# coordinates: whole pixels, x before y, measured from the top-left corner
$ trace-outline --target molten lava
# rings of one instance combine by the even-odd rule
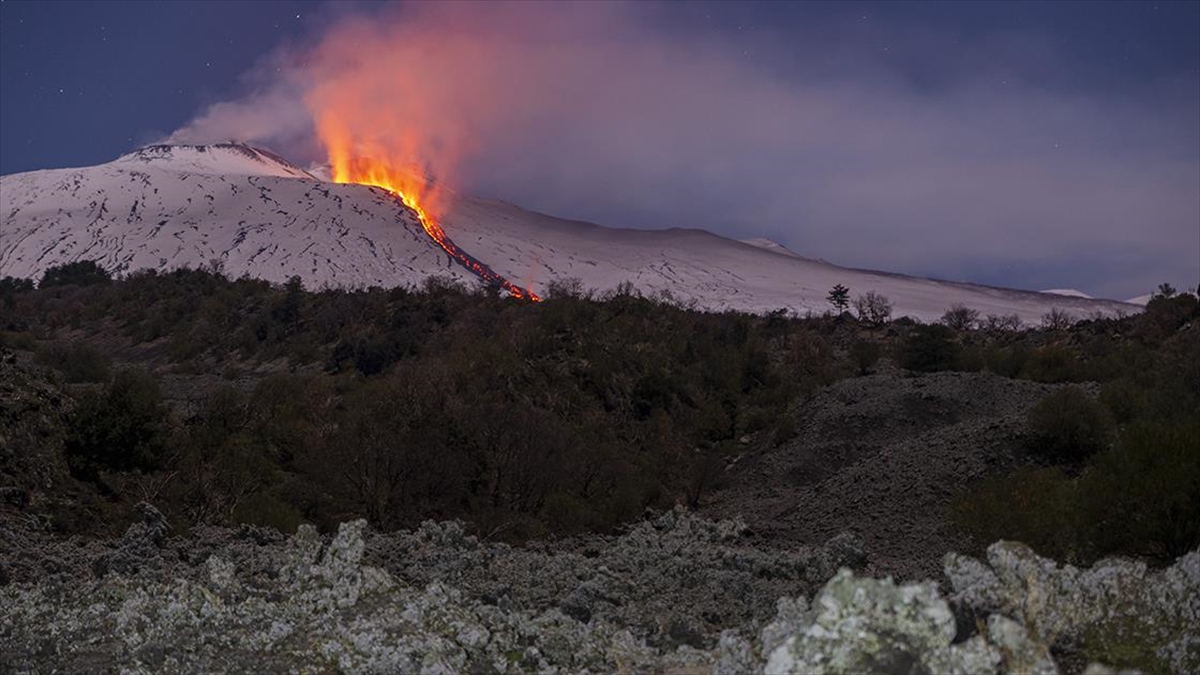
[[[334,182],[361,184],[379,187],[395,195],[401,203],[415,212],[421,225],[428,235],[453,259],[487,283],[498,286],[506,291],[513,297],[539,302],[541,298],[530,290],[516,286],[486,265],[458,247],[449,239],[433,214],[434,209],[430,205],[438,205],[441,195],[419,169],[398,170],[387,164],[360,157],[352,157],[331,151],[331,177]]]

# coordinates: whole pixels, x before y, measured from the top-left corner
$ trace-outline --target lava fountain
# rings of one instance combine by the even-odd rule
[[[455,107],[453,92],[458,85],[430,75],[435,69],[419,68],[421,55],[396,47],[411,44],[410,40],[397,40],[390,30],[362,21],[348,23],[324,38],[319,46],[307,56],[305,104],[309,107],[317,137],[328,154],[333,182],[370,185],[386,190],[416,214],[426,234],[454,260],[488,284],[501,288],[513,297],[540,300],[531,290],[517,286],[456,245],[443,229],[440,217],[447,211],[448,196],[430,176],[452,175],[457,162],[473,148],[473,129],[444,112]]]
[[[516,285],[456,245],[439,225],[437,216],[443,203],[444,194],[417,166],[397,167],[394,163],[374,160],[367,156],[353,156],[344,149],[344,145],[329,143],[330,177],[334,182],[379,187],[391,193],[404,205],[413,210],[425,231],[450,258],[490,285],[499,286],[515,298],[529,299],[538,303],[542,299],[534,292]]]
[[[500,287],[513,297],[539,302],[541,298],[531,290],[517,286],[459,247],[446,235],[436,216],[443,196],[434,184],[426,178],[424,172],[415,167],[397,168],[390,164],[365,157],[352,157],[347,153],[334,151],[330,148],[331,180],[337,183],[362,184],[381,188],[391,193],[403,204],[415,212],[425,232],[454,260],[488,284]]]

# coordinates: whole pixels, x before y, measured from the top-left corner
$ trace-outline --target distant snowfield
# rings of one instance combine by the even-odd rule
[[[50,265],[91,258],[115,272],[201,266],[217,259],[231,277],[245,274],[278,282],[298,274],[309,288],[415,285],[434,274],[474,283],[477,279],[453,262],[424,232],[413,214],[381,189],[328,183],[268,152],[237,145],[149,147],[95,167],[31,172],[0,177],[0,275],[36,278]],[[953,304],[963,304],[986,314],[1016,314],[1031,324],[1055,307],[1080,316],[1136,312],[1139,305],[1089,298],[1077,291],[1031,292],[844,268],[801,256],[770,240],[737,241],[693,229],[641,230],[611,228],[534,213],[506,203],[459,197],[443,220],[445,232],[457,245],[514,283],[542,293],[554,278],[579,278],[586,289],[608,290],[627,280],[646,294],[664,292],[706,310],[823,312],[829,307],[824,297],[835,283],[848,286],[852,296],[869,291],[885,294],[893,303],[895,315],[935,321]]]
[[[1041,291],[1043,293],[1088,299],[1092,299],[1093,296],[1087,294],[1081,291],[1074,289],[1049,289]]]

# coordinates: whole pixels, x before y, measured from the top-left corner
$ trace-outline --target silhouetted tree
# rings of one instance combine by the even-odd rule
[[[839,313],[844,313],[847,309],[850,302],[849,293],[850,289],[839,283],[834,286],[827,295],[827,300]]]

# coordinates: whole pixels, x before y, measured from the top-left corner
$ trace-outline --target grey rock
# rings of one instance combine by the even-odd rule
[[[1086,642],[1101,648],[1139,649],[1153,652],[1162,664],[1177,672],[1200,672],[1200,643],[1196,627],[1200,625],[1200,550],[1189,553],[1165,570],[1153,571],[1142,563],[1116,558],[1104,560],[1085,570],[1043,558],[1021,543],[1000,541],[987,549],[987,564],[953,553],[945,555],[944,566],[952,591],[950,599],[958,607],[977,616],[1002,613],[1023,625],[1034,639],[1046,645],[1071,647]]]
[[[1156,629],[1141,635],[1170,668],[1192,664],[1197,638],[1194,618],[1198,552],[1157,573],[1129,561],[1107,561],[1087,571],[1057,566],[1012,543],[993,546],[986,564],[957,555],[946,558],[951,593],[943,596],[935,582],[903,583],[860,576],[844,568],[815,588],[811,603],[800,593],[779,593],[770,601],[775,613],[760,622],[749,604],[781,585],[753,586],[754,576],[768,570],[795,590],[810,587],[810,574],[859,550],[848,541],[788,555],[742,549],[737,524],[707,522],[681,510],[640,524],[619,537],[517,548],[480,542],[454,523],[424,524],[417,532],[375,534],[361,521],[343,523],[332,537],[303,526],[290,538],[244,529],[200,528],[189,536],[159,539],[152,510],[106,551],[142,553],[147,559],[125,571],[115,567],[103,576],[60,574],[0,586],[0,658],[11,672],[92,672],[115,668],[131,673],[270,672],[564,672],[797,673],[884,671],[943,673],[1057,673],[1050,650],[1084,638],[1083,624],[1138,612]],[[552,594],[563,588],[586,588],[574,602],[590,609],[586,621],[561,610]],[[986,620],[977,635],[960,630],[953,612],[966,606]],[[702,616],[723,601],[736,605],[723,626],[715,629]],[[479,591],[498,578],[509,585],[501,603]],[[1094,663],[1089,672],[1113,673]],[[424,581],[413,570],[424,565]]]

